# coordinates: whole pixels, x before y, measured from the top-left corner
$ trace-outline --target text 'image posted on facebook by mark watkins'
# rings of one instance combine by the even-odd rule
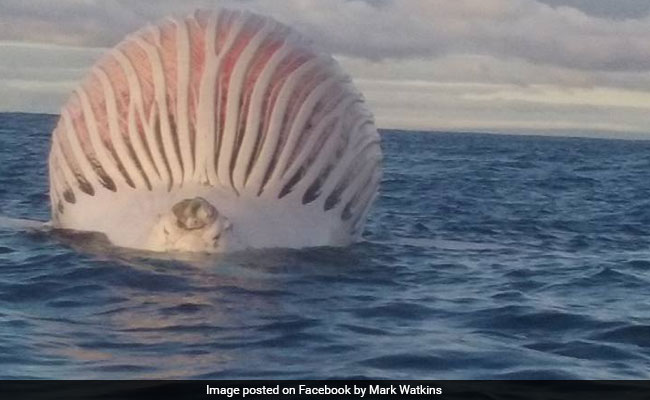
[[[290,385],[279,385],[247,387],[237,387],[227,386],[225,387],[206,385],[205,395],[215,395],[224,396],[230,398],[244,398],[248,396],[271,396],[290,395],[311,396],[315,395],[336,396],[347,396],[363,398],[367,395],[381,395],[385,396],[396,395],[410,396],[421,395],[442,395],[442,387],[434,387],[423,385],[399,384],[400,385],[391,384],[383,385],[378,383],[365,385],[345,384],[341,386],[323,384],[325,385],[315,386],[302,384]]]

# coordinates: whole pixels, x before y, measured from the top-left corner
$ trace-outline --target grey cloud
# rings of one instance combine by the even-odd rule
[[[388,88],[376,86],[371,82],[363,82],[360,86],[376,114],[378,125],[384,127],[398,127],[416,129],[426,129],[433,127],[438,130],[484,131],[528,133],[549,133],[555,131],[573,135],[580,131],[587,136],[594,136],[595,131],[609,131],[608,136],[619,136],[615,132],[635,132],[647,139],[647,127],[650,122],[647,109],[641,109],[586,105],[562,105],[533,102],[500,100],[480,101],[469,101],[463,96],[468,92],[485,92],[495,89],[466,87],[436,88],[434,92],[429,88],[422,88],[420,92],[414,93],[414,89],[403,90],[395,86]]]
[[[136,19],[129,10],[112,0],[99,2],[79,0],[64,0],[60,1],[34,0],[23,1],[17,0],[3,0],[0,4],[0,39],[5,40],[30,41],[71,45],[102,46],[111,45],[116,34],[123,34],[123,30],[136,24]]]
[[[609,9],[614,17],[614,7],[605,5],[619,2],[590,1],[591,6],[577,0],[543,0],[546,4],[532,0],[373,0],[290,0],[275,2],[258,0],[236,1],[232,0],[214,1],[193,0],[182,2],[169,0],[143,1],[108,0],[102,1],[60,0],[55,2],[42,0],[4,0],[0,17],[0,40],[29,40],[93,46],[113,46],[126,34],[148,21],[154,21],[170,13],[186,13],[195,8],[213,8],[218,5],[242,7],[272,15],[282,21],[295,26],[333,53],[376,60],[391,58],[426,58],[452,54],[476,54],[518,58],[536,63],[586,70],[636,71],[647,70],[650,65],[650,17],[621,20],[601,18]],[[643,4],[632,0],[620,4],[629,4],[629,10],[637,10]]]
[[[0,42],[0,67],[4,67],[8,69],[20,69],[28,66],[33,68],[54,69],[87,68],[88,64],[96,60],[105,50],[103,49],[81,48],[33,44]]]
[[[449,55],[430,59],[418,59],[370,61],[361,58],[339,57],[339,61],[343,64],[344,68],[355,76],[378,80],[394,80],[397,76],[406,79],[427,82],[456,82],[502,84],[526,86],[536,84],[547,84],[568,87],[591,88],[601,86],[650,91],[650,71],[588,71],[556,66],[546,66],[516,58],[501,58],[485,55]]]
[[[562,6],[572,7],[581,10],[587,14],[603,18],[622,19],[633,19],[644,18],[650,14],[650,2],[646,0],[538,0],[541,2],[555,7]]]
[[[125,34],[171,13],[184,14],[195,8],[213,8],[218,5],[241,7],[271,15],[305,33],[335,55],[356,80],[375,112],[380,126],[474,130],[517,130],[532,131],[545,127],[562,130],[572,129],[645,131],[650,124],[649,110],[625,106],[610,107],[579,104],[558,104],[494,97],[503,90],[527,90],[529,86],[544,85],[567,89],[612,88],[621,90],[650,92],[650,19],[637,8],[635,18],[624,19],[601,0],[582,2],[575,0],[290,0],[279,2],[256,0],[187,0],[130,1],[122,0],[0,0],[0,101],[0,109],[56,112],[76,82],[107,47],[115,45]],[[640,7],[641,2],[624,2],[630,6]]]

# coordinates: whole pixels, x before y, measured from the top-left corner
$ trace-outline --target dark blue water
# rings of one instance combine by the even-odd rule
[[[0,228],[0,378],[594,378],[649,378],[650,364],[650,142],[383,131],[385,173],[381,196],[373,209],[365,235],[367,242],[345,249],[276,250],[183,260],[160,260],[97,245],[92,241]],[[0,114],[0,215],[45,220],[49,218],[46,160],[54,116]]]

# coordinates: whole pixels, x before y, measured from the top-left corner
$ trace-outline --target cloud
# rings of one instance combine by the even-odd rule
[[[231,0],[217,1],[192,0],[181,2],[169,0],[147,1],[106,0],[102,1],[60,0],[54,2],[42,0],[3,0],[0,18],[0,38],[7,40],[28,40],[88,46],[113,46],[123,36],[148,21],[156,20],[170,13],[186,13],[195,7],[212,8],[216,5],[243,7],[268,14],[297,27],[334,53],[371,59],[432,57],[451,54],[484,54],[502,57],[514,57],[537,63],[590,70],[618,70],[637,71],[650,66],[650,17],[620,20],[591,15],[575,8],[560,5],[575,3],[570,1],[546,1],[552,5],[532,0],[395,0],[373,1],[349,0],[289,0],[274,2],[258,0],[238,1]],[[616,8],[601,6],[601,11]],[[640,2],[628,2],[640,8]],[[607,4],[596,0],[593,4]]]
[[[470,55],[450,55],[433,58],[422,58],[395,60],[391,59],[376,61],[353,57],[339,56],[339,61],[344,65],[345,69],[354,75],[386,80],[400,78],[406,80],[414,80],[442,82],[502,83],[525,86],[536,84],[549,84],[566,87],[591,87],[600,86],[642,90],[650,90],[650,71],[595,71],[564,67],[542,65],[517,58],[508,58],[485,55]]]
[[[650,90],[650,3],[645,0],[453,0],[286,0],[281,2],[258,0],[157,0],[56,0],[1,0],[0,10],[0,110],[57,111],[75,84],[106,47],[112,47],[128,33],[170,14],[186,14],[195,8],[214,8],[218,5],[243,8],[270,15],[297,28],[334,55],[351,74],[374,110],[379,126],[404,128],[536,132],[540,130],[647,132],[650,125],[648,102]]]
[[[0,42],[0,103],[0,110],[13,111],[44,112],[54,113],[58,111],[66,97],[86,72],[89,66],[103,53],[103,49],[81,48],[55,45],[12,42]]]
[[[632,19],[644,17],[650,15],[650,3],[646,0],[618,0],[614,1],[610,0],[538,0],[541,2],[553,6],[568,6],[578,9],[587,14],[603,18],[620,19]]]
[[[366,79],[358,79],[357,84],[363,92],[375,114],[379,126],[400,128],[423,129],[434,127],[438,130],[491,131],[499,132],[538,133],[543,130],[569,133],[597,131],[647,133],[650,125],[650,94],[646,92],[598,88],[568,89],[564,87],[551,85],[534,85],[526,86],[507,84],[456,83],[438,83],[422,81],[390,81]]]

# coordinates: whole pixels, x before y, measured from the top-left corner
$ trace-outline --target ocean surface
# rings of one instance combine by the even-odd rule
[[[0,223],[0,378],[241,378],[280,379],[375,378],[480,379],[650,378],[650,142],[474,134],[383,131],[384,173],[381,194],[372,211],[362,243],[347,248],[253,251],[225,256],[198,256],[178,261],[112,248],[87,237],[69,237],[15,227],[6,221]],[[46,162],[55,115],[0,114],[0,216],[48,221],[49,206]]]

